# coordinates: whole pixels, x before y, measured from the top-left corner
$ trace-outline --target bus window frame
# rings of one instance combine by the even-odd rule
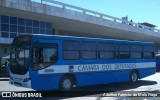
[[[130,59],[143,59],[143,45],[137,44],[130,44]],[[131,58],[131,53],[132,53],[134,52],[138,53],[137,52],[141,53],[141,58]],[[133,50],[135,51],[131,50],[131,46],[141,46],[141,50],[137,51],[139,50]]]
[[[121,60],[125,60],[130,59],[130,48],[130,44],[124,43],[116,43],[115,46],[115,59]],[[127,58],[120,58],[120,52],[128,52],[129,53],[129,57]],[[129,50],[127,51],[120,51],[120,45],[127,45],[129,48]],[[118,57],[117,55],[118,53]]]
[[[142,56],[143,54],[143,59],[156,59],[155,54],[155,46],[154,45],[143,45],[142,48],[143,46],[143,51]],[[147,53],[152,53],[152,58],[144,58],[144,54]],[[147,46],[152,46],[153,47],[153,51],[148,50],[144,50],[144,47]]]
[[[96,41],[82,41],[80,42],[81,45],[80,45],[80,57],[82,60],[97,60],[99,59],[97,54],[99,53],[97,52],[98,50],[97,50],[97,44],[98,44]],[[83,52],[86,52],[86,51],[89,52],[89,51],[92,51],[92,52],[94,51],[96,54],[95,54],[95,58],[92,58],[92,59],[85,59],[83,58]],[[82,45],[84,45],[85,43],[92,43],[92,44],[95,44],[95,50],[92,49],[92,50],[86,50],[86,49],[83,49]],[[84,44],[83,43],[84,43]]]
[[[80,41],[74,40],[63,40],[62,43],[62,52],[63,60],[72,61],[76,60],[80,60],[81,58],[81,54],[80,45]],[[67,42],[77,42],[79,45],[79,51],[78,49],[76,50],[65,50],[64,47],[64,43]],[[79,52],[79,56],[78,59],[65,59],[64,54],[65,51],[72,51],[70,52],[74,51],[78,51]]]
[[[103,42],[99,42],[98,44],[97,42],[97,47],[98,59],[101,60],[111,60],[115,59],[115,43]],[[113,58],[101,58],[100,55],[101,52],[112,52],[113,54]],[[98,48],[101,44],[108,45],[106,44],[111,45],[113,46],[113,50],[101,50]]]

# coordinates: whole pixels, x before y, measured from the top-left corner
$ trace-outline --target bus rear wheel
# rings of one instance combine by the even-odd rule
[[[66,76],[62,78],[60,82],[59,89],[60,87],[60,90],[64,91],[68,91],[73,89],[74,82],[73,78],[69,76]]]
[[[136,83],[138,80],[138,76],[137,72],[133,71],[132,73],[131,71],[130,78],[130,82],[132,83]]]

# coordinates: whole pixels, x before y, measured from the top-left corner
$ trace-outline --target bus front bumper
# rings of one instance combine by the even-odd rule
[[[10,84],[20,87],[31,88],[31,80],[26,81],[22,81],[16,80],[10,78],[9,81]]]

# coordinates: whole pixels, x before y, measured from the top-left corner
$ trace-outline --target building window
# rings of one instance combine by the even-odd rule
[[[32,27],[26,27],[26,33],[32,34]]]
[[[15,17],[10,17],[10,24],[14,24],[17,25],[17,18]]]
[[[52,30],[50,29],[46,29],[46,34],[52,35],[50,34],[52,34]]]
[[[18,25],[25,25],[25,19],[21,18],[18,18]]]
[[[17,26],[15,25],[10,25],[10,32],[17,32]]]
[[[1,31],[5,31],[9,32],[9,25],[7,24],[1,24]]]
[[[9,38],[9,33],[7,32],[1,32],[1,37],[5,38]]]
[[[28,19],[26,19],[26,26],[32,26],[32,20]]]
[[[17,37],[17,33],[10,33],[10,38],[14,38]]]
[[[39,27],[39,21],[37,21],[33,20],[33,27]]]
[[[45,22],[42,22],[41,20],[40,24],[40,28],[46,28]]]
[[[27,34],[25,33],[18,33],[18,36]]]
[[[46,28],[48,29],[52,29],[52,24],[47,22],[46,23]]]
[[[41,29],[37,28],[33,28],[33,34],[39,34],[39,30]]]
[[[23,26],[18,26],[18,32],[21,33],[25,33],[25,27]]]
[[[46,34],[45,29],[40,29],[40,34]]]
[[[9,16],[5,16],[3,14],[1,17],[1,23],[5,23],[9,24]]]

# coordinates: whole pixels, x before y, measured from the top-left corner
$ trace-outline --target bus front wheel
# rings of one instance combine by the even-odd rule
[[[60,90],[64,91],[68,91],[73,89],[74,82],[73,78],[69,76],[65,76],[64,78],[63,76],[60,82],[60,85],[59,86]]]
[[[131,72],[130,77],[130,82],[132,83],[136,83],[138,80],[138,75],[136,71],[132,71],[134,72]]]

